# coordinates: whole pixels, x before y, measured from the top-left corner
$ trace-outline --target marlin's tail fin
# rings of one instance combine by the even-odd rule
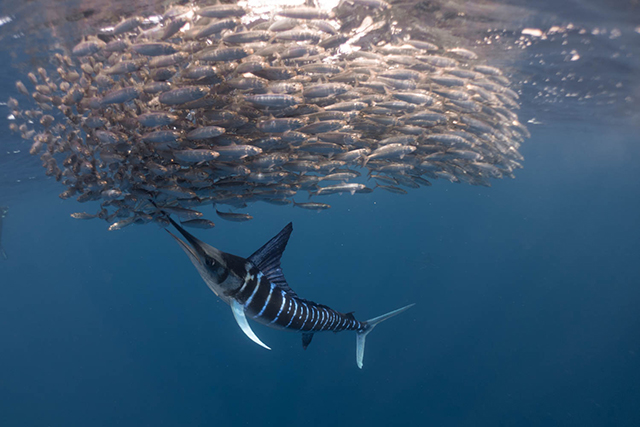
[[[365,345],[365,340],[367,335],[380,323],[405,311],[410,308],[416,304],[411,304],[395,310],[380,316],[367,320],[364,324],[366,325],[364,330],[357,332],[357,347],[356,351],[357,365],[361,370],[363,366],[363,360]]]

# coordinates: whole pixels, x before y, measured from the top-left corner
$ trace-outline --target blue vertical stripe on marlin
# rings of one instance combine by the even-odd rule
[[[365,342],[365,338],[377,324],[410,308],[412,304],[363,322],[356,320],[352,313],[341,313],[327,306],[301,298],[290,288],[284,277],[280,264],[282,254],[286,246],[293,228],[290,222],[283,230],[247,259],[223,252],[199,240],[185,230],[169,217],[173,225],[187,241],[189,245],[169,232],[187,254],[205,282],[216,295],[231,306],[235,319],[243,331],[251,340],[265,348],[271,349],[260,340],[250,328],[247,317],[272,328],[301,332],[303,349],[307,348],[315,333],[325,331],[339,332],[348,330],[357,332],[357,366],[362,369]]]

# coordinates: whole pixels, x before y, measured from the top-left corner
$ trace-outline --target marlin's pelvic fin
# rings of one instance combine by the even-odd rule
[[[230,303],[235,319],[242,330],[252,341],[261,346],[269,350],[272,349],[262,342],[255,334],[250,327],[245,315],[244,310],[244,306],[232,298]]]
[[[410,308],[416,304],[411,304],[395,310],[380,316],[367,320],[364,324],[366,325],[364,330],[360,331],[357,331],[357,344],[356,353],[357,365],[361,370],[363,366],[363,361],[365,345],[365,340],[367,335],[380,323],[405,311]]]

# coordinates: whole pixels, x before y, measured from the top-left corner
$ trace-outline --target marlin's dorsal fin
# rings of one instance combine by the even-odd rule
[[[280,264],[282,254],[284,251],[293,228],[290,222],[274,237],[249,257],[248,260],[262,272],[270,282],[279,287],[290,295],[296,296],[295,292],[290,288],[285,279]]]

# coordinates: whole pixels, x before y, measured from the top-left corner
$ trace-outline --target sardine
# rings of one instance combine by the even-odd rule
[[[220,211],[216,209],[216,211],[217,215],[224,219],[228,221],[237,222],[244,222],[253,219],[251,215],[243,213],[221,212]]]
[[[191,163],[196,163],[209,161],[217,158],[221,155],[216,151],[208,149],[190,149],[188,150],[174,150],[173,153],[176,159],[186,162]]]
[[[320,188],[315,192],[311,194],[318,195],[325,195],[348,192],[353,195],[358,191],[363,190],[366,186],[360,183],[344,183]]]
[[[174,105],[181,104],[197,100],[205,96],[208,92],[206,88],[198,86],[188,86],[184,87],[170,90],[161,94],[158,99],[162,103],[166,105]]]
[[[185,221],[181,221],[180,225],[187,227],[201,229],[210,229],[215,227],[215,224],[211,221],[206,219],[200,218],[195,218],[197,219],[193,219]]]
[[[302,202],[300,203],[293,201],[293,206],[309,210],[313,210],[318,212],[324,210],[330,209],[332,205],[322,203],[310,202]]]

